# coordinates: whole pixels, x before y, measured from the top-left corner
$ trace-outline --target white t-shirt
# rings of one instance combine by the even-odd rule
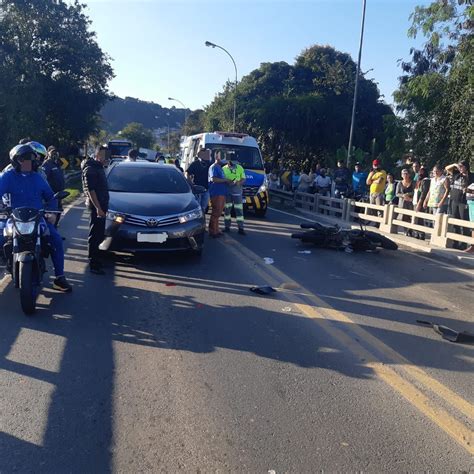
[[[314,182],[317,187],[324,188],[329,188],[331,185],[331,178],[328,176],[324,176],[318,175],[315,180]]]

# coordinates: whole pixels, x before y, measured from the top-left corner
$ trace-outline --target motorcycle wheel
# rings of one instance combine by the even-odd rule
[[[366,234],[367,237],[378,246],[382,247],[383,249],[390,250],[396,250],[398,249],[398,245],[390,239],[384,236],[374,232],[367,231]]]
[[[20,262],[19,270],[20,276],[20,300],[22,309],[25,314],[29,315],[34,313],[36,308],[37,288],[36,277],[32,262]]]

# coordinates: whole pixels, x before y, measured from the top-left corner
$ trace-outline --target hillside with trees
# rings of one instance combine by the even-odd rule
[[[147,129],[155,129],[167,127],[169,122],[170,129],[181,128],[184,123],[185,111],[187,115],[191,111],[187,111],[175,107],[167,108],[153,102],[149,102],[130,97],[121,98],[116,96],[109,99],[101,110],[102,126],[106,131],[115,132],[122,129],[129,123],[140,123]]]

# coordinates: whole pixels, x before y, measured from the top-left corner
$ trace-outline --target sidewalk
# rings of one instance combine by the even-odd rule
[[[430,246],[429,240],[424,241],[420,240],[400,234],[389,234],[374,228],[373,229],[388,237],[402,247],[408,249],[414,250],[418,252],[423,253],[430,257],[436,258],[465,268],[474,269],[474,254],[470,254],[454,249],[447,249]],[[343,222],[336,218],[321,214],[316,214],[303,210],[295,208],[291,208],[291,213],[298,214],[308,219],[315,220],[324,224],[337,224],[343,227],[360,228],[356,223]],[[272,203],[272,207],[283,210],[288,210],[285,206],[274,205],[277,203]]]

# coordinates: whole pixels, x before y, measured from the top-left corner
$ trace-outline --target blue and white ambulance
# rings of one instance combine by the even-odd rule
[[[264,164],[260,150],[256,139],[246,134],[230,132],[215,132],[211,133],[202,133],[185,137],[181,143],[181,163],[185,171],[193,161],[197,155],[199,150],[205,148],[211,150],[211,160],[213,160],[216,152],[220,151],[223,157],[238,163],[245,169],[246,181],[243,187],[243,199],[244,209],[254,211],[257,216],[263,217],[266,212],[269,201],[268,184],[264,168]]]

